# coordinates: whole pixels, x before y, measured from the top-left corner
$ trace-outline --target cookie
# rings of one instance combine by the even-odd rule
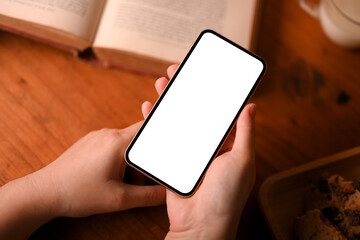
[[[312,232],[316,227],[317,231],[321,231],[321,235],[325,236],[325,231],[329,231],[334,235],[334,230],[329,227],[329,224],[342,234],[346,239],[360,239],[360,184],[358,180],[351,181],[347,181],[341,176],[336,174],[334,175],[324,174],[317,182],[311,185],[310,191],[306,199],[306,213],[295,221],[296,234],[300,234],[298,224],[302,224],[302,230]],[[304,224],[305,218],[307,222],[313,221],[314,226],[310,223],[307,225]],[[335,234],[335,239],[338,239],[338,234]],[[320,221],[324,226],[320,228]],[[306,226],[311,230],[306,230]],[[303,239],[312,239],[310,238],[300,238]],[[328,240],[332,238],[324,238]],[[310,220],[312,216],[314,219]],[[302,221],[298,222],[300,218]],[[309,237],[309,234],[305,236]]]
[[[306,212],[303,216],[295,218],[295,222],[294,227],[296,239],[301,240],[347,240],[342,234],[328,219],[323,216],[322,212],[318,209],[313,209],[315,210],[310,210]]]

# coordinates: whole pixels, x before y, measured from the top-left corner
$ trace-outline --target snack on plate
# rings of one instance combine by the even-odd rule
[[[319,209],[315,209],[308,211],[302,216],[295,219],[295,234],[298,239],[303,239],[322,240],[326,239],[337,240],[347,240],[341,233],[329,220],[324,217]]]
[[[318,181],[317,183],[312,185],[308,196],[306,200],[306,213],[302,216],[295,219],[294,225],[295,235],[298,240],[312,239],[360,239],[360,184],[358,180],[350,181],[346,181],[339,175],[332,175],[324,174]]]

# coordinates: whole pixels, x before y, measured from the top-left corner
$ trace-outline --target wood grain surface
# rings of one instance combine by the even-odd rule
[[[266,60],[268,68],[267,73],[251,101],[258,105],[258,112],[256,122],[256,150],[257,178],[256,185],[244,210],[239,226],[238,239],[267,239],[271,237],[259,209],[257,199],[258,189],[264,179],[276,173],[355,146],[360,145],[360,51],[351,51],[338,47],[325,37],[318,22],[301,10],[296,0],[263,1],[263,8],[260,21],[256,53]],[[122,128],[141,119],[140,104],[146,100],[155,101],[157,96],[154,87],[155,78],[114,69],[108,69],[84,62],[70,54],[36,42],[8,33],[0,32],[0,185],[40,169],[54,160],[78,139],[90,131],[104,127],[113,128]],[[30,239],[163,239],[169,227],[165,206],[151,208],[142,208],[79,219],[63,218],[55,219],[38,230]]]

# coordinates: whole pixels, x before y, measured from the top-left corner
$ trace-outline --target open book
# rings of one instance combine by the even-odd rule
[[[212,29],[218,32],[246,48],[250,48],[252,46],[258,8],[258,0],[121,0],[1,0],[0,7],[0,27],[6,30],[11,31],[43,41],[62,48],[79,52],[91,47],[97,58],[106,65],[115,66],[156,75],[163,75],[168,65],[172,63],[176,63],[181,61],[200,32],[205,29]]]

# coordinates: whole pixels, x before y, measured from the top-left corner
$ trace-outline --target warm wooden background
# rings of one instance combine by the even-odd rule
[[[326,38],[318,22],[302,11],[295,0],[264,1],[259,30],[257,53],[267,61],[268,71],[252,100],[258,104],[256,149],[257,165],[257,183],[245,209],[239,228],[238,239],[268,239],[270,236],[259,209],[257,201],[258,188],[265,178],[278,172],[360,144],[360,51],[349,51],[336,46]],[[153,87],[155,78],[112,69],[106,69],[83,62],[69,54],[49,47],[8,33],[0,32],[0,185],[37,170],[54,160],[73,143],[89,131],[105,127],[114,128],[121,128],[141,119],[140,105],[145,100],[155,101],[156,95]],[[59,218],[44,226],[33,235],[33,239],[163,239],[168,229],[168,223],[165,206],[153,208],[137,209],[128,211],[94,216],[82,219]]]

